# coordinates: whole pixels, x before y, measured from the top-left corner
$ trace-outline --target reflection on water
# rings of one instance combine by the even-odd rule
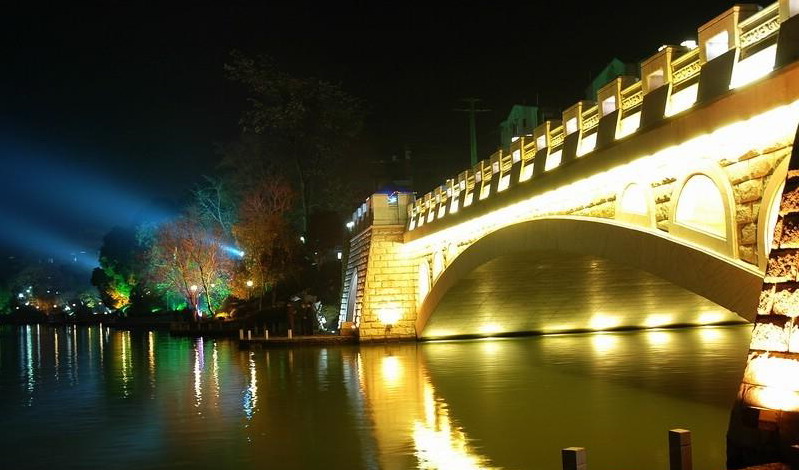
[[[240,351],[234,341],[174,338],[160,331],[116,331],[107,327],[0,327],[0,411],[6,431],[0,442],[0,454],[20,468],[62,467],[101,468],[383,468],[387,469],[560,468],[560,448],[577,445],[588,447],[591,468],[667,468],[666,430],[679,426],[692,429],[696,468],[723,468],[725,423],[740,380],[749,341],[749,327],[708,328],[415,344]]]

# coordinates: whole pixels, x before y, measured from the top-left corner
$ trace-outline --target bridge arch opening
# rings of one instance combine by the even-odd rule
[[[736,312],[749,316],[755,311],[761,280],[756,270],[708,250],[682,243],[660,231],[639,229],[610,221],[565,217],[554,217],[533,220],[500,229],[478,240],[451,262],[432,287],[418,309],[416,330],[421,338],[435,338],[607,330],[630,328],[709,324],[744,320]]]
[[[669,233],[677,237],[727,256],[737,258],[737,233],[734,213],[735,201],[731,184],[723,171],[707,161],[698,165],[696,170],[686,174],[677,184],[671,198]]]
[[[680,192],[676,207],[675,222],[702,232],[722,238],[726,238],[726,220],[723,200],[718,188],[709,176],[697,173],[689,178]]]
[[[621,189],[617,201],[615,213],[616,215],[616,220],[646,227],[654,227],[654,202],[651,190],[648,185],[637,183],[630,183]]]

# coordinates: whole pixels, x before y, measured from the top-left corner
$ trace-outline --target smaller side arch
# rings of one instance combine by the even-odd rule
[[[728,256],[738,259],[737,231],[735,224],[735,201],[732,187],[727,177],[719,167],[711,162],[706,161],[700,163],[697,167],[687,172],[678,180],[671,198],[669,214],[669,233],[674,236],[691,242]],[[692,197],[696,195],[687,194],[692,191],[704,180],[701,178],[707,178],[712,182],[719,194],[723,220],[723,234],[715,234],[679,220],[678,215],[681,202],[688,204],[688,200],[681,200],[683,196]]]
[[[655,221],[655,203],[653,193],[649,184],[645,183],[632,182],[621,187],[617,192],[615,212],[615,217],[618,221],[648,228],[653,228],[656,226]]]
[[[757,252],[758,266],[761,270],[765,271],[771,244],[779,210],[779,205],[788,170],[789,158],[784,158],[775,169],[765,187],[757,217]]]

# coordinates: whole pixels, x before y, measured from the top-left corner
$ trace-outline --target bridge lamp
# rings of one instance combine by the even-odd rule
[[[378,319],[389,329],[398,322],[401,317],[401,312],[398,308],[392,307],[386,307],[388,308],[383,308],[378,311]]]

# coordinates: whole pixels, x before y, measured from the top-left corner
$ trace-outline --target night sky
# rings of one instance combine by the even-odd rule
[[[272,55],[288,72],[333,80],[366,102],[369,110],[362,142],[355,150],[377,158],[398,154],[408,145],[415,159],[436,182],[468,166],[468,127],[466,115],[453,112],[462,97],[478,96],[492,112],[479,115],[480,157],[488,156],[498,145],[498,125],[515,102],[564,108],[582,98],[586,85],[614,56],[633,63],[652,55],[659,45],[695,38],[697,27],[734,4],[721,0],[620,3],[536,1],[512,2],[413,4],[409,2],[288,2],[195,2],[182,5],[128,4],[123,2],[32,4],[26,10],[5,11],[0,24],[3,63],[0,84],[0,156],[6,169],[0,173],[0,244],[8,250],[96,250],[102,234],[115,224],[128,223],[136,214],[153,210],[153,200],[179,200],[200,175],[212,171],[218,161],[214,145],[237,137],[237,120],[245,105],[243,92],[224,78],[223,66],[231,49]]]

